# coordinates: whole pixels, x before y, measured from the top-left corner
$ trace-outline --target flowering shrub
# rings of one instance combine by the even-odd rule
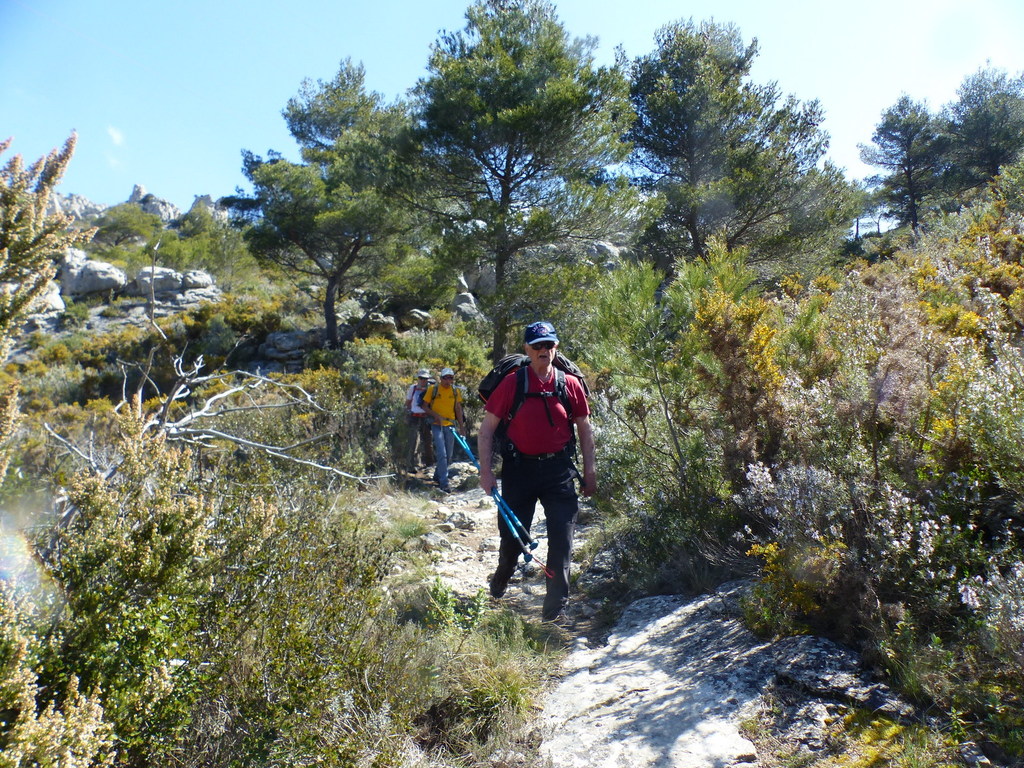
[[[1019,323],[1024,267],[1021,231],[995,206],[934,223],[934,234],[874,265],[852,263],[843,277],[784,280],[778,296],[760,295],[740,279],[740,254],[718,254],[707,262],[683,265],[669,284],[652,289],[623,270],[609,277],[598,307],[616,319],[603,321],[602,331],[617,345],[598,348],[599,363],[609,371],[605,393],[612,414],[621,420],[601,444],[616,497],[643,506],[626,529],[650,534],[627,540],[667,559],[678,551],[730,546],[760,560],[762,576],[746,609],[753,624],[763,632],[824,631],[855,644],[884,664],[907,691],[969,719],[989,721],[1005,748],[1021,753],[1024,740],[1019,692],[1023,687],[1019,625],[1021,554],[1024,538],[1019,523],[1024,503],[1024,419],[1024,364]],[[632,304],[621,298],[632,279]],[[679,449],[699,445],[699,455]]]

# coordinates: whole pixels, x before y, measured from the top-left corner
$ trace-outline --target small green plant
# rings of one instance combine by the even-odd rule
[[[67,330],[79,329],[84,328],[89,318],[91,306],[87,303],[82,301],[68,301],[65,306],[65,310],[61,313],[59,321],[61,328]]]
[[[437,578],[428,588],[428,603],[423,622],[429,627],[437,629],[442,628],[466,631],[476,628],[480,623],[488,602],[486,593],[482,589],[470,598],[462,598]]]

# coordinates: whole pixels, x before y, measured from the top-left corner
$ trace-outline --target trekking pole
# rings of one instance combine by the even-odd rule
[[[520,520],[515,515],[502,497],[498,494],[495,488],[491,494],[494,498],[500,510],[503,512],[507,511],[512,520],[506,518],[506,522],[514,533],[519,533],[530,545],[530,549],[534,549],[538,546],[537,542],[525,528]],[[467,441],[456,431],[450,427],[453,431],[454,436],[479,471],[481,466],[473,453]]]
[[[533,538],[495,487],[490,493],[497,506],[500,515],[518,543],[523,553],[525,562],[535,560],[548,578],[553,578],[554,574],[545,563],[534,555],[532,551],[538,546],[538,542]],[[478,470],[480,470],[480,465],[466,440],[450,426],[456,439]]]
[[[541,568],[547,578],[554,578],[554,574],[546,564],[531,551],[539,545],[537,541],[531,537],[529,533],[501,495],[494,489],[491,494],[497,504],[499,512],[523,551],[525,561],[529,562],[533,558]],[[523,536],[529,540],[529,548],[524,541]]]

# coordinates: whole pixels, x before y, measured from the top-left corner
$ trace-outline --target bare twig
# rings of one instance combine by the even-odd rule
[[[298,448],[329,439],[331,434],[319,434],[287,446],[272,445],[248,439],[236,434],[207,426],[210,421],[232,414],[247,412],[261,412],[272,409],[302,407],[322,413],[329,413],[307,390],[297,384],[281,382],[259,374],[236,370],[199,375],[205,363],[201,355],[187,364],[182,354],[171,358],[176,378],[167,395],[162,396],[160,409],[146,420],[142,428],[143,433],[154,432],[163,434],[168,441],[211,448],[216,447],[209,441],[218,440],[261,451],[271,456],[314,468],[361,483],[395,476],[391,474],[366,476],[355,475],[316,461],[297,457],[291,453]],[[203,385],[230,379],[240,383],[212,395],[200,403],[191,404],[183,415],[172,420],[171,411],[173,404],[188,401]],[[117,464],[105,469],[72,442],[59,435],[47,425],[47,432],[86,464],[89,468],[108,479],[116,473]],[[150,375],[155,351],[151,351],[148,360],[143,366],[135,365],[142,374],[142,380],[130,403],[138,418],[142,419],[142,391],[147,383],[156,388]],[[258,402],[253,395],[258,391],[271,391],[283,397],[283,402]],[[230,402],[234,398],[242,398],[249,403],[240,405]],[[124,401],[116,406],[115,411],[126,405]]]

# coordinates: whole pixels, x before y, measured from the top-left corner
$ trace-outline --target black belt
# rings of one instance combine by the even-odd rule
[[[566,450],[564,449],[557,452],[547,453],[535,455],[529,455],[521,453],[517,454],[519,458],[535,461],[542,461],[567,455],[566,454]]]

